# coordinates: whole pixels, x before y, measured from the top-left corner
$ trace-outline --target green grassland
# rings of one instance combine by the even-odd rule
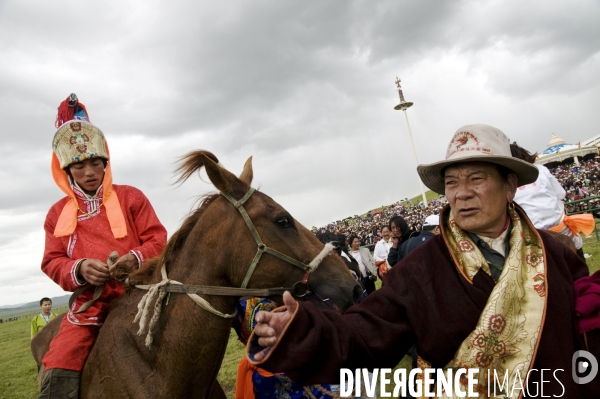
[[[21,398],[32,399],[37,397],[37,369],[30,352],[30,318],[21,317],[18,321],[0,324],[0,399],[16,399]],[[236,334],[232,332],[218,378],[226,393],[228,398],[233,398],[235,390],[235,385],[238,361],[244,356],[244,347],[238,340]],[[591,237],[584,239],[584,252],[592,256],[587,259],[591,274],[600,268],[600,243],[593,232]],[[398,368],[410,368],[410,359],[406,356],[398,366]]]
[[[440,195],[430,190],[429,190],[424,193],[428,202],[434,199],[436,199],[440,198]],[[410,199],[410,202],[414,205],[415,205],[419,204],[422,200],[422,196],[420,193],[419,195],[414,197]],[[369,213],[375,212],[383,209],[389,207],[389,205],[387,206],[383,206],[376,208],[370,210],[359,216],[363,216]],[[403,200],[399,202],[406,206],[411,206],[409,202],[404,200]]]

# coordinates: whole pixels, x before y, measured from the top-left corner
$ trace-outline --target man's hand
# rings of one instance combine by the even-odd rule
[[[139,268],[139,264],[137,258],[133,254],[129,253],[122,256],[109,268],[109,272],[111,276],[120,281],[124,280],[128,277],[130,273]]]
[[[283,295],[284,304],[288,311],[278,313],[261,311],[257,314],[256,319],[257,323],[254,329],[254,333],[258,336],[258,344],[263,347],[265,347],[265,349],[255,354],[253,358],[257,361],[263,360],[270,349],[278,340],[286,327],[290,322],[298,306],[297,302],[287,290]]]
[[[97,259],[85,259],[81,264],[79,268],[79,273],[84,280],[94,285],[99,286],[105,283],[110,277],[108,266],[107,264]]]
[[[400,240],[400,238],[398,237],[392,236],[391,239],[392,243],[392,247],[394,248],[398,248]]]

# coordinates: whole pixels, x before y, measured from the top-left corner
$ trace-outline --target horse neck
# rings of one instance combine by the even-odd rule
[[[210,386],[217,376],[226,349],[230,334],[232,319],[226,319],[210,313],[203,309],[185,294],[177,294],[171,293],[167,312],[163,304],[163,327],[160,339],[160,345],[157,345],[157,363],[162,364],[160,381],[157,381],[157,390],[165,389],[165,395],[175,397],[194,392],[192,396],[204,397],[205,393],[197,390]],[[197,273],[208,269],[206,260],[179,255],[167,269],[168,278],[185,284],[223,286],[223,282],[211,273]],[[234,297],[201,295],[214,308],[225,314],[230,314],[235,311],[235,304],[238,299]],[[193,382],[191,386],[171,385],[175,381]],[[163,280],[159,270],[154,280]],[[173,353],[178,353],[174,363]],[[196,273],[188,272],[193,267]],[[203,370],[197,369],[199,364]],[[187,377],[181,373],[188,373]]]
[[[188,392],[195,391],[203,386],[209,386],[216,378],[222,362],[230,335],[231,325],[231,319],[224,319],[209,313],[203,310],[184,294],[178,294],[177,300],[173,301],[172,312],[165,321],[165,325],[170,327],[163,330],[163,335],[160,346],[157,346],[157,356],[163,359],[159,362],[165,367],[161,367],[162,381],[156,385],[163,386],[178,382],[164,391],[172,397],[179,397],[174,392]],[[217,307],[213,297],[205,297],[211,304]],[[180,386],[181,381],[190,382],[190,387]],[[179,354],[174,358],[173,353]],[[188,373],[187,377],[182,374]]]

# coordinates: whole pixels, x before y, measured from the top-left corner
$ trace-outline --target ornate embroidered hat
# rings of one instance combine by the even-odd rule
[[[55,237],[71,236],[77,227],[79,207],[68,176],[64,169],[71,164],[84,161],[87,159],[100,157],[108,160],[110,158],[108,145],[102,131],[87,121],[87,111],[83,114],[61,114],[61,108],[81,105],[75,96],[74,101],[69,101],[73,95],[60,105],[56,123],[62,122],[53,139],[53,149],[51,165],[52,176],[57,186],[72,200],[66,202],[57,221],[54,232]],[[106,163],[102,185],[103,189],[102,200],[113,236],[118,239],[127,236],[127,227],[117,194],[113,189],[111,165]],[[67,117],[75,118],[71,120],[63,121]],[[76,113],[80,112],[75,109]]]
[[[426,186],[437,193],[444,194],[445,188],[443,170],[450,165],[462,162],[488,162],[504,166],[516,174],[518,178],[518,187],[536,181],[539,172],[537,168],[531,164],[511,156],[510,143],[509,138],[500,130],[491,126],[483,124],[465,125],[458,129],[449,143],[444,161],[418,166],[417,170],[421,179]]]
[[[88,122],[81,120],[73,120],[65,123],[59,128],[54,137],[53,142],[53,150],[59,161],[61,169],[73,163],[81,162],[87,159],[100,157],[109,160],[104,134],[95,126]]]

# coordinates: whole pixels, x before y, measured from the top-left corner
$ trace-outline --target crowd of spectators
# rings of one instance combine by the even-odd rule
[[[361,240],[362,245],[374,245],[381,237],[381,230],[383,226],[387,226],[390,219],[395,216],[402,216],[412,230],[420,232],[426,217],[433,214],[439,214],[440,210],[447,204],[447,199],[442,195],[440,198],[429,201],[428,206],[424,207],[422,203],[415,205],[409,200],[399,201],[389,206],[385,206],[361,216],[348,217],[319,228],[313,228],[313,232],[331,232],[337,234],[344,234],[347,238],[351,235],[357,235]],[[600,159],[593,158],[585,161],[581,161],[579,165],[575,163],[549,168],[550,172],[554,175],[564,188],[566,192],[565,202],[574,201],[600,195]],[[566,205],[565,209],[567,213],[586,211],[593,209],[600,208],[600,199],[593,199],[589,201],[583,201]],[[600,211],[594,211],[594,216],[600,218]]]
[[[566,192],[565,202],[575,201],[591,197],[600,196],[600,160],[593,158],[586,161],[582,161],[579,165],[575,164],[561,165],[553,168],[549,168],[550,171],[562,185]],[[579,212],[600,207],[600,202],[597,198],[589,201],[583,201],[566,205],[565,209],[567,213]],[[595,217],[600,217],[600,212],[594,212]]]
[[[374,245],[377,241],[381,239],[381,230],[384,226],[388,226],[389,220],[395,216],[402,216],[413,231],[421,231],[423,223],[426,217],[433,214],[438,214],[447,203],[446,197],[442,196],[440,198],[429,201],[427,207],[424,207],[422,203],[415,205],[409,201],[399,201],[389,206],[385,206],[361,216],[348,217],[319,228],[313,228],[313,232],[331,232],[337,234],[343,234],[347,237],[354,235],[359,237],[362,245]]]

